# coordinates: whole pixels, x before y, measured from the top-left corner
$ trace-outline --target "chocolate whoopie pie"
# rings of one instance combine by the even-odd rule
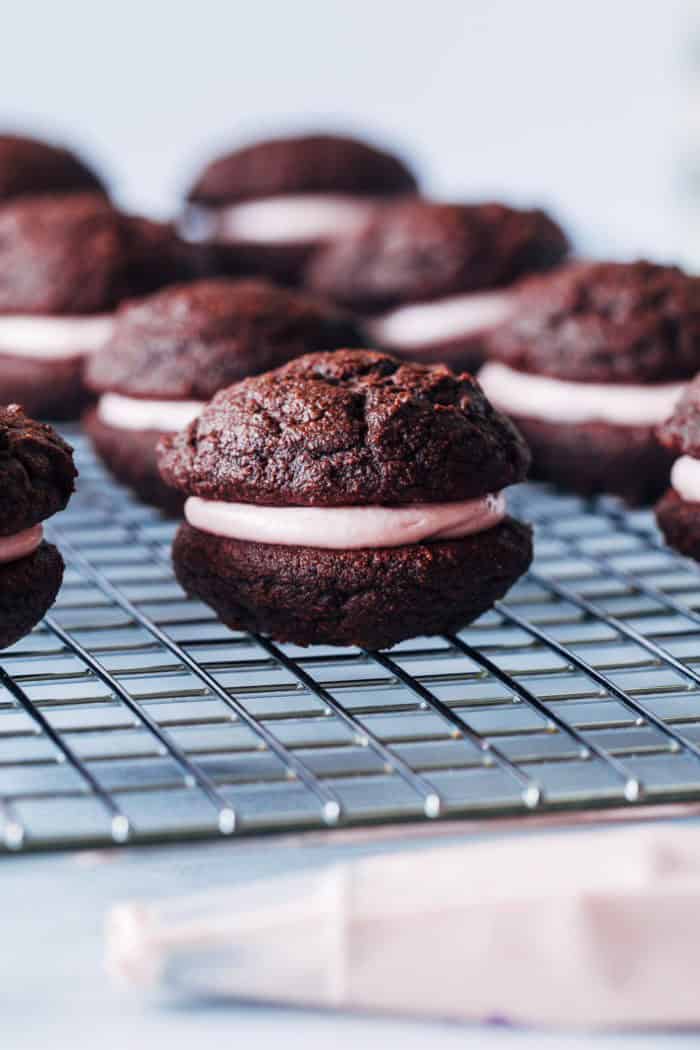
[[[483,333],[509,316],[511,295],[508,286],[522,275],[552,267],[564,257],[569,247],[563,231],[543,211],[522,211],[495,203],[470,205],[439,203],[415,198],[386,204],[360,229],[337,240],[313,258],[305,278],[309,287],[360,313],[374,315],[370,331],[376,343],[406,359],[445,362],[457,369],[473,370],[483,362]]]
[[[158,471],[155,450],[160,436],[178,431],[195,418],[217,391],[241,379],[279,365],[312,350],[361,345],[363,337],[351,319],[334,306],[273,285],[261,279],[241,280],[218,278],[176,285],[144,299],[129,302],[118,311],[113,335],[105,348],[88,362],[85,382],[100,398],[97,407],[86,416],[85,426],[98,451],[113,474],[145,500],[170,513],[180,513],[184,500],[182,493],[165,485]]]
[[[122,300],[190,275],[188,249],[171,227],[119,212],[100,194],[73,194],[66,196],[31,197],[0,206],[0,403],[19,402],[34,416],[55,419],[75,419],[88,400],[82,378],[85,355],[103,346],[111,334],[114,310]]]
[[[158,459],[164,479],[189,497],[173,551],[176,574],[185,590],[212,606],[225,624],[303,645],[318,643],[383,648],[411,636],[459,629],[489,608],[529,566],[532,557],[530,528],[507,516],[501,490],[525,477],[529,461],[528,449],[510,422],[493,409],[469,374],[457,376],[443,366],[404,364],[389,355],[365,350],[311,354],[221,391],[185,431],[161,440]]]
[[[657,428],[657,437],[673,456],[678,456],[671,469],[670,486],[655,508],[657,521],[668,544],[687,556],[700,562],[700,374],[688,386],[669,419]]]
[[[533,475],[588,496],[604,492],[617,494],[633,505],[655,500],[667,485],[673,454],[656,441],[654,428],[670,414],[688,379],[700,369],[700,278],[689,276],[677,268],[640,261],[632,263],[591,262],[574,264],[557,273],[528,280],[519,288],[510,320],[493,331],[488,339],[490,360],[479,374],[479,381],[495,406],[512,417],[530,445],[533,456]]]
[[[98,175],[72,152],[62,147],[28,137],[9,134],[0,134],[0,202],[5,202],[15,198],[52,193],[62,194],[87,191],[105,192],[105,187]]]
[[[75,470],[71,447],[59,437],[51,427],[28,419],[20,407],[13,405],[0,408],[0,589],[0,649],[10,646],[31,630],[53,604],[62,580],[64,564],[60,554],[55,547],[44,542],[41,522],[65,507],[74,489]]]
[[[213,265],[230,274],[260,274],[284,283],[297,284],[306,261],[321,244],[364,223],[375,201],[399,194],[409,194],[416,191],[416,179],[400,159],[361,141],[335,135],[318,134],[261,141],[214,159],[202,172],[188,193],[189,210],[185,225],[198,236],[215,244]]]

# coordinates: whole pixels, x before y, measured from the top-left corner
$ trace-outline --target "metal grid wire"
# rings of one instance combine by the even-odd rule
[[[81,471],[80,488],[69,509],[51,524],[50,535],[62,548],[68,568],[58,603],[36,631],[0,656],[0,846],[7,850],[169,840],[351,824],[641,805],[668,800],[700,800],[700,573],[696,566],[662,548],[650,512],[627,512],[612,498],[590,503],[537,485],[522,486],[510,496],[514,512],[536,524],[536,559],[532,570],[495,609],[457,636],[414,639],[383,653],[321,647],[306,650],[228,631],[206,606],[183,595],[168,564],[173,525],[132,500],[106,477],[80,433],[72,432]]]

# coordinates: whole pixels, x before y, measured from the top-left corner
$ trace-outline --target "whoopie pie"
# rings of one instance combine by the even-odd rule
[[[700,369],[700,280],[675,267],[639,262],[584,262],[524,282],[516,294],[511,318],[491,333],[488,340],[489,359],[478,378],[491,402],[515,421],[533,451],[533,475],[588,496],[603,493],[616,493],[633,505],[653,501],[667,486],[673,454],[656,440],[655,428],[669,416],[689,379]]]
[[[93,192],[29,197],[0,206],[0,403],[20,402],[31,416],[60,420],[76,418],[88,400],[83,378],[85,356],[104,345],[111,334],[116,306],[125,299],[190,275],[189,249],[171,227],[120,212],[102,195]]]
[[[525,274],[548,269],[562,260],[568,249],[568,241],[559,226],[541,210],[518,210],[499,203],[451,204],[413,198],[385,204],[360,228],[338,239],[313,257],[307,269],[306,283],[314,290],[355,311],[372,316],[370,331],[376,344],[405,359],[447,363],[455,369],[474,370],[484,360],[484,333],[509,316],[512,283]]]
[[[188,497],[173,553],[176,574],[185,590],[212,606],[225,624],[303,645],[318,643],[383,648],[412,636],[459,629],[489,609],[527,568],[532,556],[530,528],[507,516],[503,489],[525,478],[529,460],[528,449],[511,423],[493,409],[473,379],[440,366],[405,364],[388,355],[364,349],[307,355],[269,373],[243,381],[220,392],[188,428],[161,441],[158,455],[164,480]]]
[[[657,521],[668,544],[683,554],[700,562],[700,374],[689,384],[671,416],[657,430],[657,434],[664,447],[675,457],[670,476],[670,486],[656,506]]]
[[[0,650],[14,644],[34,627],[54,602],[62,580],[64,563],[57,549],[43,540],[42,522],[65,507],[74,489],[75,469],[71,447],[50,427],[29,419],[18,405],[0,406],[0,591]]]
[[[196,236],[214,245],[212,265],[232,274],[262,274],[283,283],[298,284],[304,266],[320,245],[361,226],[379,200],[416,192],[416,178],[401,159],[367,143],[340,135],[311,134],[262,140],[217,157],[205,167],[189,190],[185,226]]]

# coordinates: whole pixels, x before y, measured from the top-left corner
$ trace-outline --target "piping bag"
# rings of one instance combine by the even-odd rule
[[[660,826],[552,835],[534,834],[340,863],[316,871],[180,898],[116,905],[107,922],[107,963],[109,971],[141,987],[165,987],[190,996],[218,997],[460,1020],[503,1020],[518,1024],[593,1028],[700,1024],[700,829]]]

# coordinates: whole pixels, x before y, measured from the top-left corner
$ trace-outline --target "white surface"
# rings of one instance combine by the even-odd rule
[[[113,331],[113,316],[72,316],[6,315],[0,317],[0,352],[30,358],[64,359],[97,351],[106,343]]]
[[[196,401],[168,401],[131,398],[115,394],[105,394],[100,398],[97,409],[100,420],[107,425],[127,430],[154,430],[164,432],[176,432],[190,424],[201,413],[205,403]]]
[[[430,188],[441,196],[496,197],[549,204],[574,230],[586,252],[674,256],[691,241],[688,213],[681,212],[691,184],[682,165],[692,140],[685,122],[694,100],[687,80],[697,22],[694,0],[642,3],[637,0],[591,0],[583,5],[544,0],[444,0],[428,7],[399,0],[356,0],[353,4],[311,0],[286,5],[266,0],[244,6],[204,0],[195,5],[128,0],[108,10],[87,0],[72,0],[67,4],[43,6],[39,33],[33,5],[14,4],[3,26],[3,61],[0,73],[0,124],[29,125],[83,144],[112,176],[120,197],[131,205],[168,213],[205,158],[242,140],[293,128],[336,127],[367,134],[404,150],[416,159]],[[31,76],[26,70],[31,41]]]
[[[478,380],[490,401],[505,414],[568,424],[596,421],[622,425],[652,425],[661,423],[669,417],[687,384],[681,383],[650,385],[602,384],[564,381],[545,376],[515,371],[497,362],[489,362],[478,372]]]
[[[219,239],[226,241],[243,241],[265,243],[311,242],[354,232],[363,225],[371,213],[373,205],[359,198],[312,194],[296,196],[292,195],[257,200],[219,209],[211,209],[210,213]]]
[[[369,330],[381,345],[410,348],[460,336],[478,334],[506,320],[511,312],[511,297],[506,292],[489,292],[485,293],[473,293],[441,299],[434,302],[407,305],[399,308],[370,323]]]
[[[395,507],[370,506],[321,508],[315,507],[278,507],[240,503],[229,503],[190,497],[185,506],[185,515],[188,522],[196,528],[214,535],[255,542],[342,550],[392,547],[432,540],[459,538],[492,528],[502,520],[506,512],[506,498],[500,493],[468,501]]]
[[[687,455],[681,457],[674,463],[671,473],[671,486],[683,499],[693,502],[700,502],[700,460]]]
[[[4,949],[0,953],[0,987],[2,991],[2,1045],[9,1050],[67,1050],[98,1045],[101,1050],[192,1050],[199,1047],[254,1047],[258,1050],[329,1050],[357,1050],[357,1046],[380,1050],[637,1050],[698,1047],[698,1034],[576,1037],[567,1033],[544,1034],[499,1027],[407,1023],[386,1019],[240,1005],[232,1006],[144,998],[109,984],[102,970],[103,928],[106,909],[116,901],[135,896],[155,897],[194,892],[205,887],[240,885],[278,873],[311,870],[331,860],[377,852],[379,845],[351,845],[340,836],[325,847],[318,837],[263,840],[106,854],[67,854],[6,858],[0,862],[1,925]]]

